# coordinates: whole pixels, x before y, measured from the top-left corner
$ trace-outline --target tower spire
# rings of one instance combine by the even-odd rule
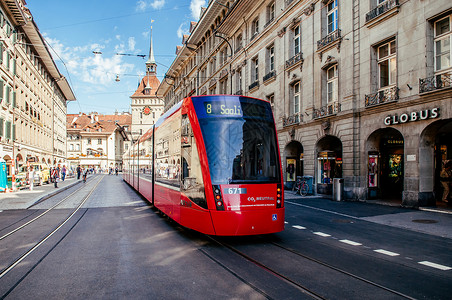
[[[147,75],[154,74],[156,73],[156,63],[155,61],[153,48],[152,41],[152,24],[154,21],[155,20],[151,20],[150,42],[150,46],[149,55],[148,59],[146,63]]]

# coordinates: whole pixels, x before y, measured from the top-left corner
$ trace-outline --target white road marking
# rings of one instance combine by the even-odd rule
[[[381,249],[378,249],[373,251],[390,256],[396,256],[400,255],[400,254],[385,250]]]
[[[321,232],[313,232],[314,234],[324,237],[330,237],[331,235]]]
[[[434,263],[427,261],[420,261],[422,262],[417,262],[420,264],[431,267],[445,271],[450,270],[452,269],[451,267],[446,266]]]
[[[305,227],[298,225],[294,225],[291,227],[302,230],[307,229]]]
[[[283,223],[288,224],[288,222],[286,221]]]
[[[345,240],[339,240],[340,242],[354,246],[360,246],[363,244],[349,240],[343,239]]]

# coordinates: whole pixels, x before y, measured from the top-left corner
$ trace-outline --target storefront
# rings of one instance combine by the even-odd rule
[[[340,140],[336,137],[332,136],[326,136],[317,142],[317,163],[316,170],[317,168],[316,177],[317,189],[317,193],[322,194],[332,194],[332,186],[334,178],[342,178],[342,144]]]
[[[291,189],[293,185],[296,181],[298,176],[304,176],[304,158],[303,147],[299,142],[295,141],[291,141],[285,148],[284,153],[285,160],[284,179],[286,188]]]

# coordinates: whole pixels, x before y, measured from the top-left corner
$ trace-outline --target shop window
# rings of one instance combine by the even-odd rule
[[[318,171],[317,182],[321,184],[333,184],[333,178],[338,178],[342,177],[342,157],[337,156],[336,152],[328,151],[323,151],[318,154]]]

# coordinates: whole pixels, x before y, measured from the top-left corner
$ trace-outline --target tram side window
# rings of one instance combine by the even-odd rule
[[[182,164],[181,189],[188,198],[198,205],[206,209],[207,209],[207,205],[202,174],[202,170],[197,147],[196,141],[194,137],[192,128],[187,115],[182,115],[181,137],[182,139],[181,144]]]

